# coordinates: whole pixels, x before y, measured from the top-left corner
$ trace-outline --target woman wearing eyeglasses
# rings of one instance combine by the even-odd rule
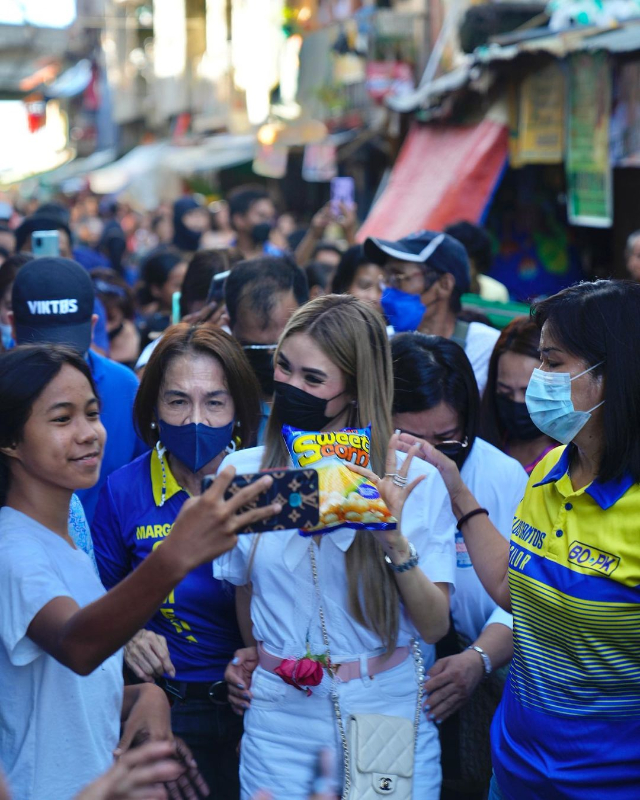
[[[456,531],[456,590],[451,599],[452,627],[447,636],[434,647],[424,648],[428,671],[426,710],[430,719],[445,723],[441,728],[443,786],[465,791],[465,796],[483,798],[491,776],[489,729],[504,683],[503,667],[510,662],[513,651],[512,617],[495,603],[486,592],[474,570],[460,531]],[[426,441],[455,462],[480,504],[487,508],[495,525],[505,539],[510,537],[513,515],[524,493],[527,477],[523,468],[513,459],[477,436],[480,403],[478,389],[470,362],[460,346],[445,338],[415,333],[406,333],[395,336],[391,341],[394,375],[393,423],[395,428]]]

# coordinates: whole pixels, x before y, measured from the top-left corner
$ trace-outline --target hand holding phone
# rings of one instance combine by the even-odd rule
[[[342,216],[342,206],[348,209],[352,208],[355,204],[355,183],[353,178],[349,177],[338,177],[332,179],[330,185],[331,209],[333,214],[336,219],[340,220]]]
[[[318,473],[312,469],[286,469],[240,475],[234,477],[224,495],[225,500],[230,500],[255,482],[269,475],[273,481],[270,487],[238,510],[240,515],[276,503],[280,504],[282,508],[278,514],[244,525],[236,532],[240,534],[293,529],[307,530],[319,524],[319,496]],[[202,482],[202,493],[210,487],[214,480],[214,476],[205,476]]]
[[[240,489],[231,497],[227,497],[227,491],[235,477],[235,469],[230,466],[221,471],[212,482],[212,487],[199,496],[191,498],[184,503],[169,535],[162,546],[171,559],[175,559],[187,572],[204,563],[212,561],[235,546],[237,542],[236,534],[255,523],[278,515],[283,508],[278,501],[259,505],[256,501],[259,496],[270,489],[273,481],[269,475],[261,473],[258,480]]]

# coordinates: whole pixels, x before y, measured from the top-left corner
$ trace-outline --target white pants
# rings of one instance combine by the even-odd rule
[[[245,714],[241,754],[240,775],[242,800],[250,800],[259,789],[266,789],[277,800],[308,800],[311,794],[320,751],[329,747],[335,753],[336,773],[334,777],[336,794],[340,795],[343,778],[343,753],[330,692],[330,679],[326,676],[321,685],[313,688],[311,697],[284,682],[281,678],[258,667],[252,677],[251,691],[253,696],[250,709]],[[372,678],[359,679],[337,684],[341,710],[345,723],[351,713],[374,713],[405,717],[414,721],[417,695],[413,658],[409,657],[401,664]],[[436,727],[422,714],[414,769],[413,796],[416,800],[439,800],[441,780],[439,739]]]

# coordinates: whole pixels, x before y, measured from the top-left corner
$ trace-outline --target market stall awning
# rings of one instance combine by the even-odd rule
[[[387,186],[368,216],[358,234],[360,242],[369,236],[396,239],[422,229],[440,230],[449,224],[462,220],[479,222],[498,184],[507,159],[508,145],[508,127],[500,115],[490,114],[476,125],[460,126],[414,124],[403,146],[392,172]]]

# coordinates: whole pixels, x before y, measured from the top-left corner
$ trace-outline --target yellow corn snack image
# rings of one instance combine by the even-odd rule
[[[314,468],[318,471],[320,502],[320,520],[318,526],[300,533],[307,536],[322,532],[329,532],[340,527],[383,530],[396,528],[397,523],[374,486],[365,478],[350,470],[345,464],[352,463],[366,468],[369,463],[370,439],[370,428],[360,429],[347,429],[336,432],[309,432],[283,426],[283,435],[295,467]]]

